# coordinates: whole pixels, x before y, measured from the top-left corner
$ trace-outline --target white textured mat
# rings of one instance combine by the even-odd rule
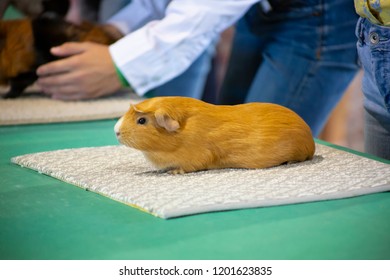
[[[272,168],[252,170],[232,169],[205,171],[180,175],[172,175],[157,171],[148,164],[140,152],[123,146],[111,146],[62,150],[25,155],[13,158],[12,162],[27,167],[113,199],[142,209],[163,218],[168,218],[205,212],[277,205],[343,198],[390,190],[390,165],[372,160],[325,146],[317,144],[317,151],[313,160],[300,163],[284,165]]]
[[[0,125],[10,125],[25,124],[62,122],[107,119],[119,117],[123,115],[129,108],[130,103],[139,103],[142,99],[135,94],[125,91],[121,91],[112,96],[86,101],[67,101],[55,100],[33,91],[23,94],[21,97],[13,99],[2,99],[0,96]],[[5,91],[5,88],[0,88],[0,94]]]

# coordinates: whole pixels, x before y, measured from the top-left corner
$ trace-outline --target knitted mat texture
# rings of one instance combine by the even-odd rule
[[[12,158],[12,162],[48,175],[90,191],[95,192],[165,219],[207,212],[279,205],[345,198],[390,190],[390,165],[316,143],[316,154],[312,160],[299,163],[287,164],[267,169],[227,169],[203,171],[178,175],[173,175],[157,170],[147,162],[142,153],[136,150],[122,146],[110,146],[61,150],[24,155]]]
[[[0,97],[0,125],[15,125],[26,124],[49,123],[55,123],[81,121],[107,119],[116,118],[122,116],[129,108],[130,103],[134,104],[139,102],[143,99],[135,94],[125,90],[119,91],[113,95],[92,100],[72,101],[68,101],[54,100],[32,89],[25,93],[20,97],[13,99],[3,99]],[[6,88],[0,88],[0,95],[5,94]]]

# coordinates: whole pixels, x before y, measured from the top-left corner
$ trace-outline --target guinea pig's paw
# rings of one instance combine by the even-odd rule
[[[169,174],[175,175],[180,174],[182,175],[186,173],[182,168],[173,168],[175,169],[171,169],[167,171]]]

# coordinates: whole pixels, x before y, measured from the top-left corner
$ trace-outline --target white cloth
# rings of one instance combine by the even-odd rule
[[[24,167],[29,168],[110,198],[146,211],[162,218],[169,218],[206,212],[299,203],[344,198],[379,192],[390,191],[390,165],[329,147],[317,144],[314,158],[308,161],[283,165],[271,168],[259,169],[228,169],[201,171],[182,175],[172,175],[154,170],[145,159],[141,152],[124,146],[109,146],[72,149],[43,152],[15,157],[10,160]]]
[[[125,33],[132,32],[109,47],[114,62],[135,91],[140,95],[170,80],[185,71],[191,64],[223,30],[230,26],[241,17],[254,4],[261,0],[184,0],[162,1],[134,0],[109,21]],[[138,26],[142,28],[135,30]]]
[[[147,23],[153,20],[163,19],[167,6],[171,0],[133,0],[108,20],[108,23],[115,25],[123,34],[128,34],[142,27]]]

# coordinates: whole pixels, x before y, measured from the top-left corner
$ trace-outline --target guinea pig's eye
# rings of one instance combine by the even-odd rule
[[[137,120],[137,124],[143,125],[146,124],[147,121],[146,118],[142,117]]]

